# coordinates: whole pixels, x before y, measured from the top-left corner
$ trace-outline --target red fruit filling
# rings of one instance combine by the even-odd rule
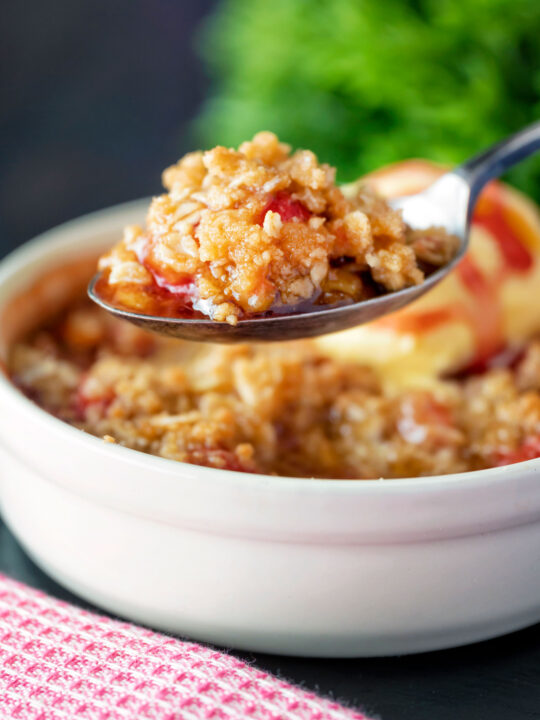
[[[307,222],[312,215],[311,213],[300,201],[292,199],[291,196],[284,192],[279,192],[269,202],[265,208],[262,215],[261,224],[264,219],[264,217],[268,211],[276,212],[280,215],[282,222],[288,222],[296,220]]]
[[[92,396],[86,395],[84,387],[85,377],[78,386],[74,401],[74,410],[77,419],[81,421],[85,420],[90,409],[91,408],[96,410],[100,416],[104,416],[107,410],[115,398],[115,393],[111,390],[105,391],[102,395]]]
[[[540,457],[540,436],[527,438],[519,448],[513,451],[505,453],[501,453],[495,463],[496,466],[502,466],[516,463],[537,458]]]

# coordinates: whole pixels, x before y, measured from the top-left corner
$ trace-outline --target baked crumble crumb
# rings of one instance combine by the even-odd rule
[[[216,468],[293,476],[359,479],[422,476],[479,469],[540,456],[540,341],[532,341],[515,366],[493,370],[461,380],[441,380],[433,390],[388,391],[373,368],[324,356],[311,341],[258,345],[217,346],[166,339],[150,335],[86,303],[73,306],[51,325],[40,329],[13,348],[8,366],[14,382],[42,407],[72,425],[110,442],[162,457]]]
[[[97,291],[111,304],[152,315],[206,317],[235,325],[242,318],[272,312],[284,306],[294,313],[301,302],[320,305],[353,302],[421,283],[428,272],[448,262],[457,250],[457,240],[438,228],[413,232],[404,224],[401,214],[364,186],[349,198],[335,185],[335,171],[307,150],[292,151],[271,132],[261,132],[236,150],[220,147],[204,152],[192,152],[163,172],[163,182],[167,192],[151,201],[145,228],[128,226],[120,243],[99,260],[103,277]]]

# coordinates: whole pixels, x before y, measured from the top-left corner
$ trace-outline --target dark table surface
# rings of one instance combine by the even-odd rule
[[[191,121],[211,89],[193,46],[201,19],[213,6],[215,0],[91,0],[55,0],[54,4],[37,0],[2,0],[2,22],[0,26],[0,255],[54,225],[91,210],[158,192],[160,171],[192,146]],[[451,651],[402,658],[367,660],[310,660],[261,655],[240,655],[260,667],[325,695],[330,695],[385,720],[527,720],[540,717],[540,625],[501,639]],[[60,598],[85,605],[41,572],[29,559],[5,526],[0,523],[0,571]]]
[[[501,638],[455,650],[395,658],[342,660],[311,659],[233,652],[258,667],[322,694],[331,696],[348,705],[359,707],[372,716],[388,720],[537,720],[540,716],[540,625]],[[56,597],[90,608],[89,604],[67,591],[42,572],[28,557],[5,525],[0,523],[0,571]]]

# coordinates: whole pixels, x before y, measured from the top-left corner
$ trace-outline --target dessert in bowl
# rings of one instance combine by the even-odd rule
[[[4,411],[0,423],[3,458],[2,507],[7,521],[33,557],[62,583],[110,610],[162,628],[237,647],[313,655],[372,655],[436,649],[496,635],[536,621],[540,616],[540,583],[533,569],[540,550],[540,470],[534,446],[537,400],[534,335],[539,329],[532,299],[538,291],[540,230],[533,206],[510,190],[495,185],[495,210],[507,225],[482,219],[473,228],[472,248],[464,276],[497,280],[497,323],[473,308],[481,301],[475,285],[455,273],[396,320],[282,348],[201,348],[149,338],[76,304],[98,254],[112,244],[123,226],[140,221],[142,205],[81,219],[33,242],[3,262],[0,278],[3,355],[21,392],[5,377],[0,383]],[[372,180],[384,194],[406,194],[430,182],[439,170],[425,163],[408,163],[375,175]],[[505,261],[509,252],[522,259],[511,267]],[[467,379],[458,377],[469,366]]]

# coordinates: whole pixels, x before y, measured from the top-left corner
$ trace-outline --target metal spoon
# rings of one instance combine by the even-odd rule
[[[241,320],[234,326],[225,323],[202,319],[166,318],[141,314],[117,308],[104,301],[94,290],[100,274],[95,275],[88,288],[90,298],[115,316],[129,321],[147,330],[166,335],[190,340],[229,343],[252,341],[279,341],[327,334],[365,323],[397,310],[415,300],[440,282],[462,258],[468,247],[470,221],[479,193],[489,180],[499,176],[516,163],[540,149],[540,122],[536,122],[474,157],[443,176],[421,193],[397,198],[390,201],[391,206],[402,211],[405,222],[414,229],[423,229],[433,226],[442,227],[449,233],[457,236],[461,242],[457,255],[446,265],[429,276],[422,284],[348,305],[318,309],[313,311]]]

